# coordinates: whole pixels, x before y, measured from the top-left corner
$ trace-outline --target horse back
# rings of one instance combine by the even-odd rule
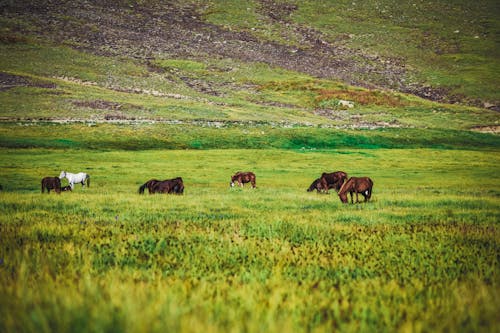
[[[362,177],[356,178],[358,177],[352,177],[353,181],[351,186],[354,191],[359,192],[363,192],[367,190],[371,190],[373,186],[373,181],[368,177]]]

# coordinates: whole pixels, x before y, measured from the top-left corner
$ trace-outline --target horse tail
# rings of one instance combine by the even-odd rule
[[[90,176],[88,175],[86,176],[87,186],[90,187]]]
[[[139,187],[139,194],[144,194],[145,188],[146,188],[148,183],[146,181],[146,183]]]
[[[42,179],[41,184],[41,193],[44,193],[44,182]]]

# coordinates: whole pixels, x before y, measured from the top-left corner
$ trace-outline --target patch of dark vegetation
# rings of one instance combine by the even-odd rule
[[[0,91],[2,91],[17,87],[33,87],[49,89],[54,89],[58,87],[52,83],[36,81],[25,77],[11,74],[2,72],[0,72]]]
[[[76,100],[71,103],[80,108],[87,108],[99,110],[110,110],[114,111],[135,109],[139,110],[143,108],[134,104],[124,103],[120,103],[111,101],[101,100],[90,100],[88,101]],[[115,118],[118,119],[129,119],[127,118]]]
[[[294,11],[298,9],[298,6],[294,4],[279,2],[268,0],[260,0],[260,10],[262,14],[266,15],[273,20],[281,22],[290,22],[290,16]]]
[[[28,42],[28,38],[22,35],[16,33],[4,32],[0,32],[0,44],[11,44],[24,43]]]
[[[135,121],[136,119],[136,117],[130,117],[121,113],[115,113],[111,114],[106,114],[104,117],[104,119],[108,121],[119,120],[123,121],[124,120],[128,120]]]
[[[123,106],[122,104],[115,102],[107,101],[103,100],[99,100],[83,101],[78,100],[72,102],[74,106],[85,108],[97,109],[110,110],[118,110],[122,108]]]

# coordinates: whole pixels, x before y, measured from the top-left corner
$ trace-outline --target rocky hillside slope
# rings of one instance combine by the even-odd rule
[[[321,19],[321,5],[306,1],[276,1],[262,0],[246,2],[234,1],[125,1],[78,0],[72,1],[33,0],[29,1],[4,1],[0,6],[6,32],[32,36],[99,55],[130,58],[150,64],[155,59],[179,58],[184,59],[229,58],[247,62],[259,62],[286,69],[309,74],[315,77],[337,80],[356,86],[389,89],[417,95],[431,100],[454,103],[458,102],[483,107],[496,108],[499,100],[493,96],[475,96],[457,91],[456,87],[426,82],[425,72],[430,68],[418,68],[412,62],[412,55],[406,56],[399,51],[391,55],[391,44],[365,47],[355,41],[366,37],[369,32],[359,30],[368,21],[361,15],[371,8],[351,2],[354,8],[347,8],[345,2],[332,3],[324,12],[337,15],[338,26],[332,23],[320,25],[314,20]],[[397,27],[407,27],[401,34],[413,31],[415,42],[422,48],[428,48],[433,54],[458,53],[465,42],[456,39],[452,41],[446,40],[429,26],[419,29],[417,24],[408,31],[409,18]],[[480,1],[476,4],[479,9],[475,30],[477,39],[494,39],[491,33],[498,29],[498,22],[493,22],[486,16],[488,1]],[[372,13],[381,26],[393,24],[386,29],[393,30],[397,23],[390,10],[397,14],[397,8],[391,8],[386,0]],[[459,18],[466,17],[470,8],[456,0],[456,11],[463,10]],[[351,34],[341,25],[346,22],[351,22]],[[404,49],[404,45],[394,44],[394,49]],[[414,16],[420,15],[427,9],[423,7]],[[339,17],[345,8],[346,18]],[[497,44],[493,44],[494,51],[498,53]],[[437,1],[435,11],[441,10]],[[192,86],[204,85],[195,81]],[[374,41],[378,42],[377,36],[371,36]],[[391,43],[400,43],[395,38]],[[442,45],[437,47],[439,40]]]

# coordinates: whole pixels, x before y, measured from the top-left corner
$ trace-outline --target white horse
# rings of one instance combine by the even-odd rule
[[[85,180],[87,183],[88,188],[90,185],[90,176],[86,173],[81,172],[76,174],[71,173],[64,171],[62,171],[59,177],[60,179],[67,178],[67,179],[72,190],[74,188],[74,184],[77,183],[81,183],[83,188],[85,185]]]

